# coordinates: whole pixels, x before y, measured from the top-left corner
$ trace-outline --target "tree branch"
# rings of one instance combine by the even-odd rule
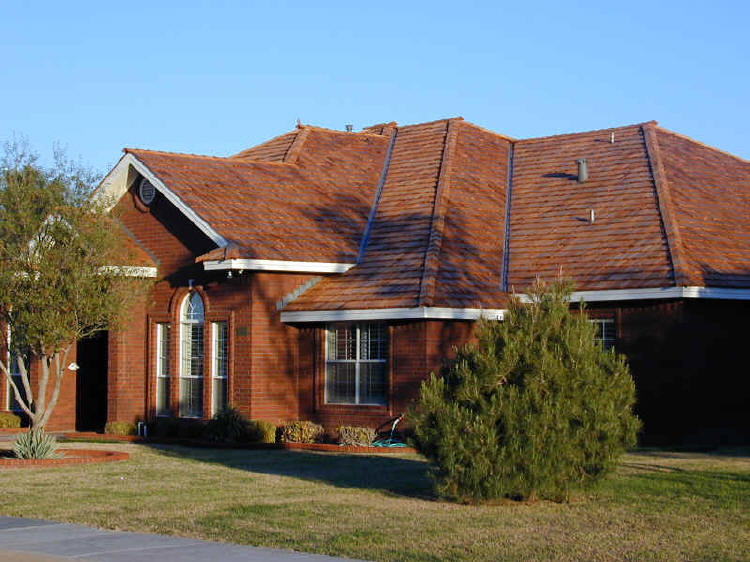
[[[30,407],[25,404],[24,400],[21,399],[20,392],[15,383],[5,364],[0,360],[0,369],[4,374],[9,383],[9,384],[13,391],[17,401],[23,411],[31,418],[33,417]]]

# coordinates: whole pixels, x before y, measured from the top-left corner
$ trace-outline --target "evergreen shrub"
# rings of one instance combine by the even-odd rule
[[[613,350],[605,351],[595,337],[595,332],[581,304],[582,311],[569,311],[570,285],[558,280],[548,285],[538,281],[528,292],[531,302],[525,304],[514,298],[503,321],[480,320],[477,325],[476,342],[457,350],[457,357],[443,366],[440,377],[433,374],[422,385],[417,403],[410,413],[416,447],[437,466],[432,474],[438,495],[459,501],[476,502],[500,498],[567,500],[571,491],[590,486],[612,471],[623,452],[635,444],[641,421],[631,412],[635,401],[635,386],[624,357]]]
[[[236,409],[232,407],[228,407],[215,414],[213,418],[206,424],[203,433],[203,437],[209,441],[218,442],[237,442],[245,440],[248,434],[249,424],[247,419]]]

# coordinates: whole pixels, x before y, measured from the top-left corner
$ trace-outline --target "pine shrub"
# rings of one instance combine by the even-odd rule
[[[236,408],[228,407],[218,412],[206,425],[202,435],[208,440],[215,442],[238,442],[246,439],[249,426],[248,421]]]
[[[309,421],[295,421],[278,427],[278,437],[280,442],[303,443],[313,443],[321,441],[325,435],[325,431],[322,426]]]
[[[174,438],[178,436],[179,426],[179,422],[177,419],[170,417],[160,417],[155,419],[148,424],[148,436],[156,438]]]
[[[538,282],[528,291],[532,301],[526,305],[514,298],[503,322],[482,320],[477,324],[477,341],[458,350],[456,358],[445,365],[439,377],[432,374],[422,385],[418,402],[409,414],[414,424],[414,445],[437,466],[433,474],[437,494],[459,501],[476,502],[500,498],[567,500],[571,491],[592,485],[613,470],[623,451],[635,444],[641,421],[631,412],[635,401],[634,384],[624,357],[613,350],[605,351],[595,339],[595,329],[589,322],[582,304],[580,313],[569,309],[570,286],[559,280],[549,285]]]
[[[62,455],[56,451],[58,446],[56,438],[53,435],[45,433],[41,428],[34,430],[30,430],[19,435],[13,445],[13,451],[16,457],[20,459],[49,459],[60,458]]]
[[[12,413],[6,412],[0,412],[0,429],[12,429],[21,427],[21,420],[20,416]]]
[[[376,439],[377,435],[374,429],[366,427],[346,426],[337,427],[338,439],[339,445],[354,446],[371,446]]]

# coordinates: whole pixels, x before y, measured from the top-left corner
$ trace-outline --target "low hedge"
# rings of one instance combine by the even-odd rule
[[[342,445],[351,446],[371,446],[376,439],[377,435],[374,429],[366,427],[348,426],[342,426],[337,428],[338,436],[338,443]]]
[[[323,426],[309,421],[295,421],[280,426],[277,430],[278,441],[282,442],[299,443],[315,443],[323,440],[325,433]]]
[[[21,419],[18,415],[8,412],[2,412],[0,415],[0,428],[21,428]]]
[[[135,424],[130,422],[120,421],[115,421],[109,422],[105,425],[105,433],[107,434],[123,436],[136,435],[137,433],[137,428]]]
[[[247,440],[252,443],[275,443],[277,429],[276,425],[270,422],[262,420],[252,420],[248,423],[247,434]]]

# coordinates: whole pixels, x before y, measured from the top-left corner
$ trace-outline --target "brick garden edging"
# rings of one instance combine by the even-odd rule
[[[70,442],[81,441],[99,441],[103,442],[118,441],[146,444],[167,444],[194,447],[224,449],[245,449],[249,450],[272,449],[308,450],[322,452],[330,452],[364,454],[417,453],[413,447],[383,447],[361,446],[344,446],[328,443],[213,443],[208,441],[185,438],[144,438],[137,436],[124,436],[83,432],[81,433],[66,433],[62,435],[63,439]]]
[[[281,443],[280,447],[286,449],[293,449],[308,450],[326,452],[355,453],[378,453],[416,453],[416,449],[409,447],[386,447],[364,446],[344,446],[335,444],[321,443]]]
[[[61,458],[53,459],[29,459],[7,458],[0,458],[0,469],[25,468],[39,468],[50,466],[104,462],[111,462],[127,460],[130,456],[129,453],[118,451],[111,451],[80,449],[59,449],[65,456]]]

